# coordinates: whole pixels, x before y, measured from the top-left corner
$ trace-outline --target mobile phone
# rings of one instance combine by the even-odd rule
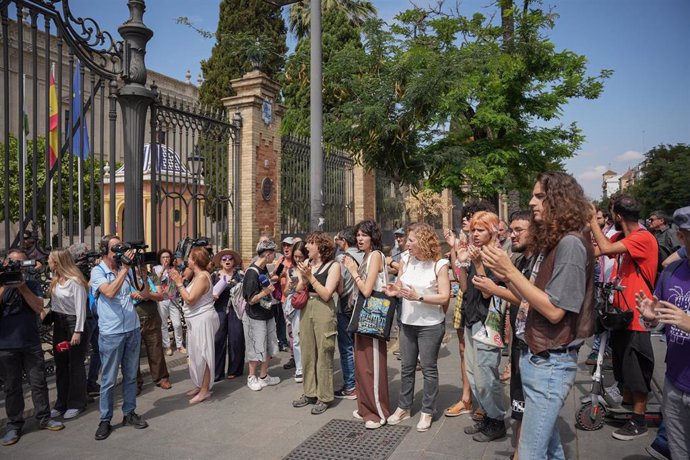
[[[270,263],[272,264],[267,264],[266,267],[268,271],[268,273],[272,275],[275,269],[275,264]]]

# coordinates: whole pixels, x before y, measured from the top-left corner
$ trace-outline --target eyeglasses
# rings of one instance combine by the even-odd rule
[[[652,222],[656,220],[662,220],[658,217],[654,216],[647,219],[648,222]]]
[[[516,228],[514,229],[510,229],[510,234],[513,234],[518,235],[525,231],[525,229],[520,228]]]
[[[224,262],[232,261],[234,260],[232,256],[223,256],[222,258],[221,256],[221,261]]]

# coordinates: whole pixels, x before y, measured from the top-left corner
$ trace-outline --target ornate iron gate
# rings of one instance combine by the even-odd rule
[[[282,137],[281,176],[281,234],[286,235],[304,235],[310,231],[310,144],[308,139],[297,136],[288,135]],[[329,232],[336,232],[349,225],[354,225],[354,179],[353,170],[354,162],[346,152],[326,147],[324,154],[323,209],[324,222],[320,229]]]
[[[102,232],[115,229],[103,229],[103,209],[104,195],[109,193],[114,207],[115,183],[106,190],[102,183],[106,160],[115,165],[116,129],[116,99],[117,81],[122,72],[123,42],[115,40],[92,19],[74,17],[66,0],[30,0],[20,1],[0,0],[2,70],[0,74],[3,96],[0,118],[0,150],[4,156],[0,166],[4,204],[0,210],[1,230],[5,250],[14,245],[24,245],[24,232],[32,232],[33,254],[41,247],[64,246],[77,242],[89,242],[92,248]]]
[[[239,131],[242,120],[236,119],[231,123],[223,112],[210,110],[177,102],[167,98],[160,98],[154,106],[151,121],[151,142],[145,150],[145,182],[148,174],[155,191],[152,195],[151,206],[152,245],[155,249],[172,248],[184,237],[207,238],[216,250],[228,246],[228,218],[232,203],[228,177],[238,172],[229,171],[229,152],[236,158],[239,153]]]

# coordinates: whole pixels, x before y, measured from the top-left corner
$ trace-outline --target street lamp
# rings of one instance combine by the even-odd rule
[[[323,118],[322,95],[322,41],[321,18],[321,0],[310,0],[310,35],[311,39],[310,58],[310,181],[311,230],[319,229],[323,222],[322,214],[323,206],[322,190],[323,186],[323,159],[322,148]],[[263,0],[266,2],[280,7],[300,2],[302,0]]]
[[[198,186],[199,178],[202,174],[205,159],[196,152],[192,156],[187,159],[188,167],[192,174],[192,209],[193,235],[194,239],[198,238],[198,219],[197,215],[198,203]]]

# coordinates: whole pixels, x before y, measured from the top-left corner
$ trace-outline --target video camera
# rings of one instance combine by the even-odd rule
[[[115,261],[119,266],[123,264],[130,266],[141,266],[149,264],[155,264],[158,260],[158,256],[156,252],[144,251],[149,247],[143,242],[128,242],[114,245],[111,249],[114,254]],[[130,259],[125,253],[132,250],[136,253]]]
[[[16,286],[22,284],[25,280],[25,272],[36,266],[36,261],[32,260],[16,261],[18,260],[7,259],[7,263],[0,266],[0,286]]]
[[[208,247],[210,243],[206,237],[194,239],[187,237],[185,239],[179,241],[175,251],[176,254],[181,254],[183,263],[175,267],[180,272],[184,271],[187,265],[189,254],[192,248],[197,247],[202,247],[206,248],[208,252],[210,257],[214,256],[212,250]]]
[[[90,279],[90,274],[93,267],[97,265],[97,262],[101,255],[100,253],[91,251],[93,252],[86,252],[75,258],[75,263],[86,279]]]

